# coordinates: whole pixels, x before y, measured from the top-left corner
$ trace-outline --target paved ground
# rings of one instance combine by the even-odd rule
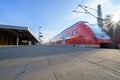
[[[110,49],[105,49],[89,48],[73,47],[67,46],[69,47],[63,46],[19,46],[21,47],[16,47],[0,48],[0,80],[120,80],[120,50]]]

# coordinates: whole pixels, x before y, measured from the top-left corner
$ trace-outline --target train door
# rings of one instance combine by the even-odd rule
[[[65,45],[65,40],[62,40],[62,45]]]
[[[65,45],[65,34],[63,34],[62,38],[61,45]]]

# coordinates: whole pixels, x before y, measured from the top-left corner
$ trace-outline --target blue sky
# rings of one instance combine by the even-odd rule
[[[108,14],[113,14],[117,11],[120,10],[120,0],[0,0],[0,24],[16,25],[29,27],[36,36],[38,36],[39,26],[42,26],[41,31],[42,32],[44,37],[42,38],[44,42],[48,41],[50,39],[54,36],[59,33],[66,28],[78,21],[83,21],[81,20],[88,21],[91,23],[96,23],[96,18],[95,20],[92,16],[84,14],[78,14],[71,12],[74,10],[78,10],[83,11],[82,9],[78,7],[78,4],[85,5],[92,8],[96,8],[97,5],[100,4],[102,5],[103,17]],[[95,16],[96,14],[96,12],[94,11],[89,11],[92,12]]]

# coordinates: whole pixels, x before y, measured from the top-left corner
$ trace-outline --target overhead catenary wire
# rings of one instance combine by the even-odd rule
[[[97,10],[89,7],[86,7],[88,6],[95,3],[95,2],[99,0],[91,0],[86,3],[83,4],[86,5],[85,8],[92,9],[90,10],[95,10],[95,11]],[[70,23],[68,22],[72,22],[70,21],[74,22],[73,19],[74,18],[79,18],[80,16],[80,15],[76,17],[74,17],[74,16],[67,21],[63,26],[67,26],[66,25]],[[88,12],[76,11],[76,13],[83,13],[88,14]],[[73,13],[76,9],[77,10],[81,9],[78,7],[76,7],[74,11],[73,9]],[[98,18],[96,16],[93,17]],[[82,4],[82,3],[81,2],[81,4]]]
[[[78,6],[82,8],[84,10],[85,10],[86,15],[87,14],[90,14],[92,16],[97,19],[98,18],[86,9],[84,8],[85,7],[79,4]]]

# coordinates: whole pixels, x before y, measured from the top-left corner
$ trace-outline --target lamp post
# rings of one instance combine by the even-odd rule
[[[38,36],[39,40],[39,45],[41,45],[42,39],[41,41],[41,37],[43,37],[41,32],[41,28],[43,27],[39,26],[39,36],[38,34],[39,38]]]

